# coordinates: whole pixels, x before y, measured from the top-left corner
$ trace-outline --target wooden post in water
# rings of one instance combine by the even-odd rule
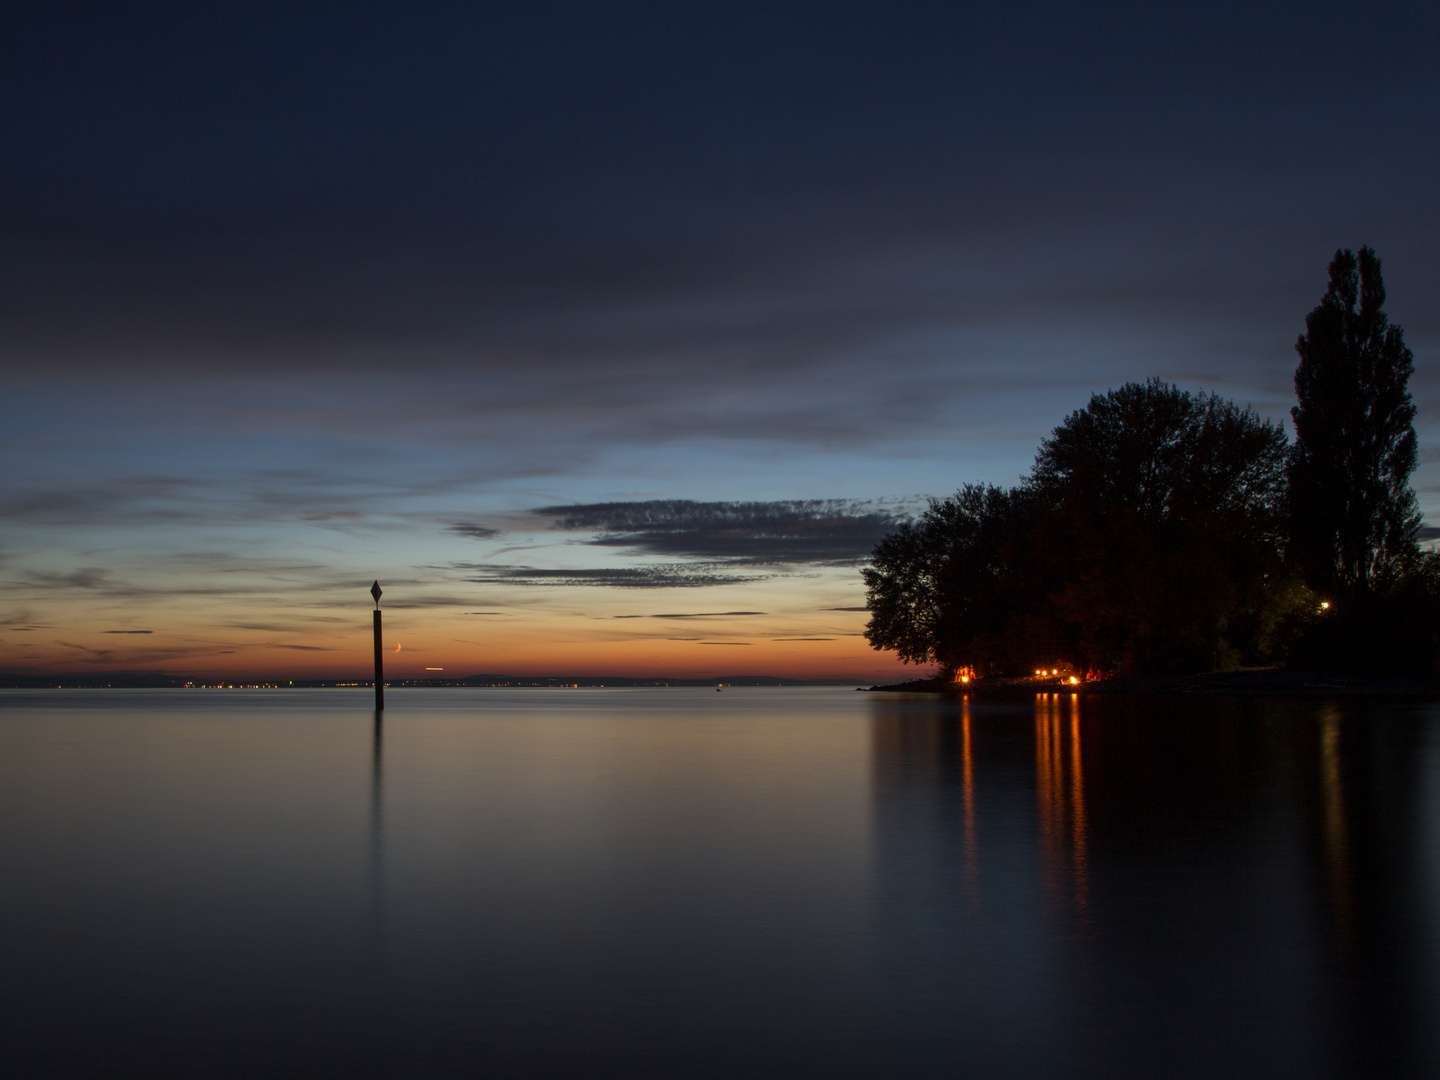
[[[372,585],[370,592],[375,602],[375,609],[373,613],[375,708],[377,712],[384,710],[383,675],[382,631],[381,613],[379,603],[382,592],[377,579]]]

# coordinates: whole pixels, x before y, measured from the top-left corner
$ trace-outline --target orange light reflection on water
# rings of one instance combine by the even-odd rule
[[[978,905],[979,900],[978,883],[978,857],[975,812],[974,764],[972,746],[972,720],[970,699],[967,694],[962,700],[962,735],[961,742],[962,764],[962,790],[964,817],[963,829],[966,883],[972,905]]]
[[[1037,694],[1035,704],[1036,758],[1036,784],[1040,848],[1045,885],[1055,899],[1068,898],[1081,922],[1087,919],[1089,886],[1088,836],[1089,827],[1085,797],[1080,699],[1078,694],[1063,695],[1068,699],[1062,704],[1062,694]],[[1066,754],[1066,730],[1070,749]]]

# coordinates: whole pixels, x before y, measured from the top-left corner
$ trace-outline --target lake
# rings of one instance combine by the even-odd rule
[[[9,1076],[203,1076],[1432,1077],[1440,1075],[1440,707],[1431,702],[1090,698],[1067,694],[968,702],[827,689],[392,689],[378,724],[366,690],[0,691],[0,1050]]]

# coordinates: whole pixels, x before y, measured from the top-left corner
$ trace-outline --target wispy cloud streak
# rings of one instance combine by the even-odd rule
[[[496,566],[477,564],[455,564],[455,568],[474,572],[463,580],[477,583],[533,587],[552,586],[588,586],[631,589],[696,588],[762,581],[773,575],[736,573],[720,565],[693,563],[672,563],[661,565],[609,568],[540,568],[525,566]]]

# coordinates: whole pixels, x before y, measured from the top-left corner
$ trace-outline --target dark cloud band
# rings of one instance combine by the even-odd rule
[[[845,565],[863,563],[879,540],[906,518],[892,510],[869,503],[839,500],[799,500],[760,502],[698,502],[687,500],[656,500],[542,507],[534,512],[551,519],[555,530],[595,533],[592,544],[625,549],[638,554],[718,560],[733,564],[767,566],[794,564]]]
[[[500,535],[500,530],[469,522],[461,522],[450,526],[448,531],[460,535],[482,540],[488,540]]]
[[[520,566],[491,566],[469,565],[456,568],[477,571],[464,579],[476,583],[534,587],[557,586],[584,586],[641,589],[676,588],[693,588],[739,584],[764,580],[771,575],[742,574],[712,565],[679,563],[653,566],[613,568],[555,569]]]

